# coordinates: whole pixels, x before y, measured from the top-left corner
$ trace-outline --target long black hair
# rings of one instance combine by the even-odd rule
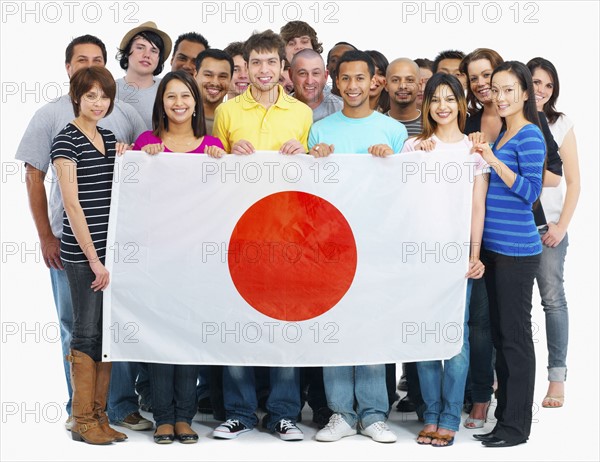
[[[162,79],[158,87],[153,109],[152,120],[153,134],[158,137],[162,137],[169,128],[169,121],[164,110],[163,99],[167,85],[172,80],[180,80],[188,87],[194,98],[195,102],[194,113],[191,121],[194,137],[199,138],[206,135],[206,129],[202,98],[196,81],[186,72],[181,70],[167,73]]]
[[[522,93],[527,95],[527,100],[524,101],[523,114],[528,121],[536,125],[542,130],[535,101],[535,94],[531,72],[529,70],[526,65],[518,61],[506,61],[495,68],[491,76],[491,81],[493,82],[494,77],[497,73],[505,71],[510,73],[515,76],[519,84]]]

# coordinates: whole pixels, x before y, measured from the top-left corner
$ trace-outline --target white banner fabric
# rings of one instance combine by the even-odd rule
[[[272,152],[259,152],[249,156],[229,155],[217,160],[204,155],[164,153],[154,156],[132,151],[117,160],[113,188],[106,263],[112,279],[104,294],[103,351],[104,360],[191,364],[286,366],[345,365],[403,362],[450,358],[461,350],[468,263],[473,176],[475,164],[467,155],[453,152],[407,153],[378,159],[370,155],[336,154],[319,160],[307,155],[287,156]]]

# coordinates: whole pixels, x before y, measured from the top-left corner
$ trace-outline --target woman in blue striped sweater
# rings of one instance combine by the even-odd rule
[[[492,170],[486,203],[482,259],[486,267],[485,281],[489,300],[492,339],[497,352],[496,367],[498,382],[496,417],[497,423],[491,433],[473,436],[488,447],[507,447],[527,442],[531,428],[535,373],[535,355],[531,327],[533,281],[539,265],[542,248],[532,209],[541,192],[546,148],[538,117],[531,74],[524,64],[513,60],[499,65],[492,74],[492,99],[507,128],[500,133],[491,149],[486,142],[475,146]]]

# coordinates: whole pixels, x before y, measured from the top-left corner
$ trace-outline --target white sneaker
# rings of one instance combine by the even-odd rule
[[[337,441],[341,438],[357,434],[357,430],[351,427],[344,419],[341,414],[334,413],[330,418],[326,426],[318,432],[315,437],[317,441],[326,442],[330,442]]]
[[[385,422],[379,421],[372,424],[365,428],[360,430],[361,434],[371,437],[374,441],[384,443],[394,443],[397,439],[396,435],[392,432]]]

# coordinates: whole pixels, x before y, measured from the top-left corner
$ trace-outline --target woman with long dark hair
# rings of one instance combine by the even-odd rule
[[[463,342],[461,352],[448,360],[421,361],[416,363],[422,396],[425,406],[423,415],[425,424],[417,439],[417,444],[430,444],[437,447],[451,446],[454,441],[454,436],[460,425],[465,385],[469,364],[469,330],[467,322],[469,317],[469,303],[472,284],[472,279],[481,279],[484,273],[484,267],[480,260],[481,239],[483,230],[485,211],[485,204],[488,181],[487,167],[479,154],[473,154],[476,164],[473,191],[469,269],[466,276],[468,278],[466,292],[465,320],[463,326]],[[443,150],[471,152],[472,144],[463,132],[467,116],[467,106],[461,82],[452,74],[438,73],[431,77],[425,86],[423,104],[423,132],[415,138],[410,139],[404,144],[403,152],[435,149],[443,156]]]
[[[532,74],[538,112],[542,111],[548,119],[551,131],[559,147],[559,151],[563,164],[566,192],[563,197],[563,184],[553,188],[543,187],[541,201],[547,221],[546,225],[539,228],[543,246],[540,267],[536,278],[545,314],[548,355],[548,389],[541,407],[550,408],[561,407],[564,402],[564,384],[567,373],[566,359],[568,342],[568,318],[567,303],[564,290],[564,265],[568,244],[567,230],[575,210],[580,192],[580,175],[576,140],[573,128],[573,122],[564,114],[556,110],[555,105],[559,95],[560,86],[557,70],[551,62],[540,56],[529,61],[527,65]]]
[[[498,113],[506,127],[500,134],[491,149],[487,142],[477,143],[475,148],[491,168],[490,181],[486,204],[482,259],[486,267],[485,281],[488,295],[493,343],[496,349],[496,370],[498,381],[496,417],[498,423],[490,433],[475,436],[485,447],[508,447],[526,442],[530,435],[535,377],[535,354],[532,335],[531,317],[533,282],[539,266],[542,248],[532,209],[541,192],[546,148],[539,122],[531,73],[523,63],[509,60],[497,67],[491,75],[491,94]]]
[[[150,154],[161,152],[174,152],[205,153],[218,157],[224,154],[223,146],[220,140],[206,134],[206,130],[202,102],[198,86],[192,77],[186,71],[175,71],[167,74],[162,80],[158,88],[152,116],[153,130],[142,133],[135,142],[133,150],[142,150]],[[196,411],[196,384],[200,368],[196,365],[180,365],[149,363],[148,367],[152,397],[152,409],[156,427],[154,441],[158,444],[170,444],[176,439],[183,443],[197,443],[198,435],[191,427],[191,423]]]

